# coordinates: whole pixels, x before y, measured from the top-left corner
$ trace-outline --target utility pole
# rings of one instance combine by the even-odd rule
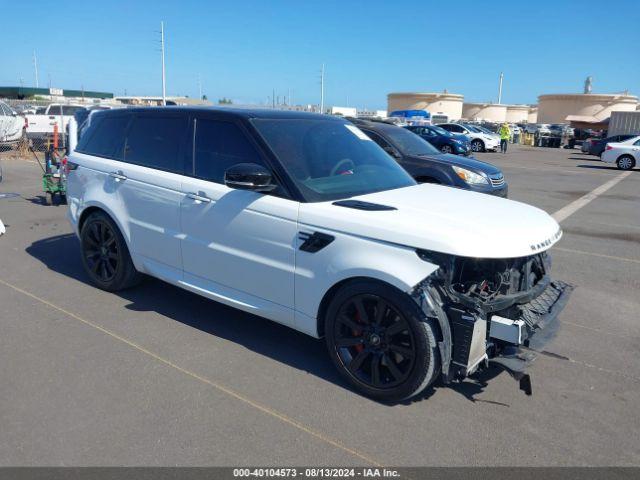
[[[321,90],[320,109],[320,113],[323,114],[324,112],[324,73],[325,65],[323,62],[321,70],[321,76],[320,80]]]
[[[275,109],[276,102],[275,97],[275,89],[273,89],[272,92],[272,108]]]
[[[501,104],[502,93],[503,81],[503,76],[504,78],[503,72],[500,73],[499,82],[498,103],[499,104]]]
[[[165,66],[165,54],[164,31],[164,23],[165,22],[161,21],[161,49],[162,71],[162,102],[163,106],[166,106],[166,89]]]
[[[33,52],[33,60],[35,75],[35,80],[36,88],[39,88],[39,79],[38,74],[37,59],[35,49]]]
[[[202,75],[198,74],[198,78],[199,96],[199,100],[202,100],[202,87],[201,76]]]

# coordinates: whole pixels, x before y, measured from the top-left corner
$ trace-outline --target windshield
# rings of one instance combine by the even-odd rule
[[[479,126],[474,127],[478,130],[479,130],[484,133],[491,134],[495,133],[485,127]]]
[[[415,181],[383,150],[360,130],[349,123],[319,118],[317,119],[253,119],[252,123],[278,158],[287,172],[300,190],[305,200],[311,202],[328,201],[353,197],[354,196],[415,185]]]
[[[430,129],[434,131],[438,134],[443,136],[452,137],[453,137],[453,134],[450,132],[440,127],[436,126],[431,126]]]
[[[465,127],[472,132],[479,133],[484,133],[484,132],[475,126],[471,125],[464,125],[464,127]]]
[[[404,155],[413,156],[438,155],[442,153],[434,147],[428,142],[416,134],[408,130],[401,128],[385,128],[382,132],[391,143],[396,148]]]

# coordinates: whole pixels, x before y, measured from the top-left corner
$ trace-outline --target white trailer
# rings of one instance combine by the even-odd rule
[[[640,135],[640,111],[622,112],[613,111],[611,115],[608,126],[608,131],[607,135],[610,136],[627,134],[636,135]]]

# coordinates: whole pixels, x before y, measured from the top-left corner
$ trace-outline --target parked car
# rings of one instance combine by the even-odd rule
[[[66,130],[68,122],[78,110],[86,108],[80,105],[52,104],[44,108],[44,112],[33,115],[26,115],[27,125],[27,135],[29,139],[40,140],[51,137],[54,132],[54,126],[57,125],[59,134],[63,134]]]
[[[317,338],[324,337],[331,359],[344,379],[362,394],[389,402],[414,397],[440,377],[445,383],[465,377],[491,363],[523,376],[533,350],[543,348],[545,333],[551,331],[572,287],[550,279],[549,248],[562,237],[558,223],[544,211],[526,204],[438,185],[418,184],[397,163],[356,126],[341,117],[288,111],[160,107],[100,111],[68,160],[68,217],[77,236],[86,275],[98,287],[111,292],[134,286],[143,273],[233,307],[276,321]]]
[[[465,136],[455,136],[446,130],[436,126],[407,126],[405,128],[418,135],[428,142],[443,153],[448,154],[462,155],[467,156],[471,154],[470,139]]]
[[[583,143],[584,149],[582,149],[582,152],[597,156],[600,156],[608,143],[616,143],[623,142],[628,139],[633,138],[638,135],[632,135],[627,134],[623,135],[616,135],[604,138],[591,138],[584,142]]]
[[[23,117],[18,115],[10,106],[3,102],[0,102],[0,145],[9,145],[16,144],[25,138],[25,121]]]
[[[370,138],[389,154],[419,183],[435,183],[498,196],[507,197],[508,189],[503,173],[494,165],[471,158],[448,154],[443,154],[432,145],[419,136],[409,131],[394,126],[381,124],[374,122],[357,122],[356,125]]]
[[[607,144],[604,151],[601,156],[601,160],[606,163],[615,163],[620,170],[630,170],[640,163],[640,136],[635,136],[633,137],[621,142]]]
[[[500,144],[500,140],[499,136],[483,132],[474,126],[454,123],[446,123],[444,124],[439,124],[438,126],[454,134],[464,135],[470,138],[470,144],[473,152],[482,152],[490,150],[497,151]]]

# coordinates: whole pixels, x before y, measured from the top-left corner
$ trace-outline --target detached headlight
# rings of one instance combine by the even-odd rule
[[[489,182],[487,178],[483,176],[469,170],[456,166],[451,166],[455,172],[461,179],[470,184],[488,184]]]

